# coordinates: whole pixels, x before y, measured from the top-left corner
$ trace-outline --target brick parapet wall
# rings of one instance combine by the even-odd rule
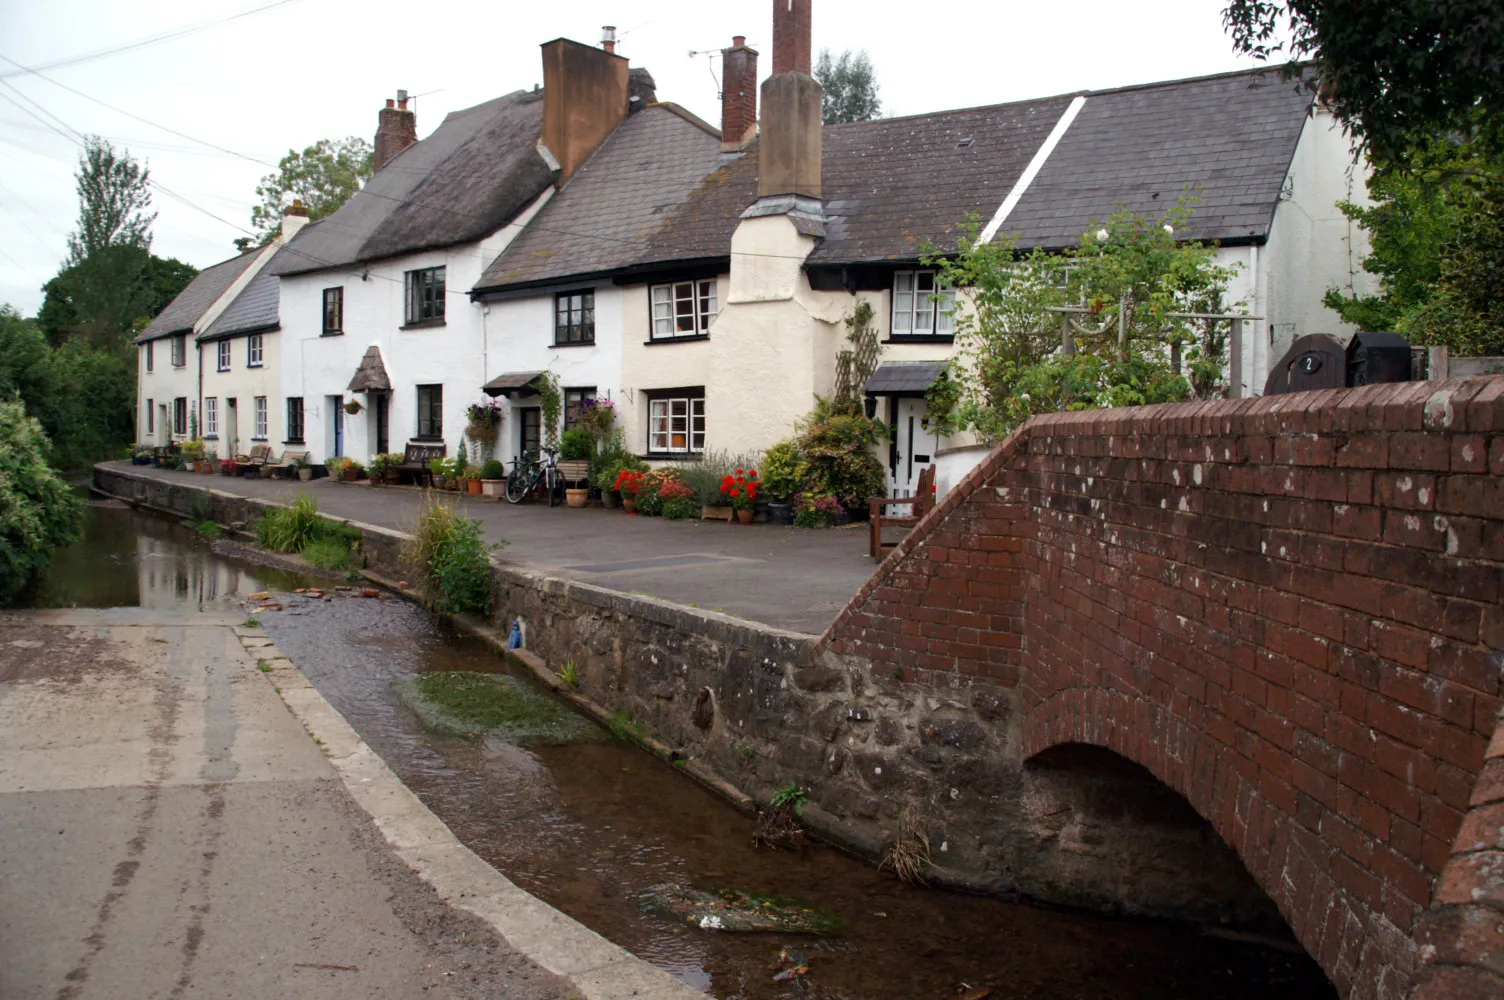
[[[1211,821],[1278,905],[1297,936],[1347,997],[1404,997],[1422,972],[1475,977],[1504,993],[1496,920],[1490,952],[1479,936],[1477,915],[1428,921],[1424,971],[1416,921],[1433,905],[1448,905],[1435,889],[1443,872],[1492,872],[1494,890],[1477,906],[1504,904],[1497,882],[1504,860],[1495,848],[1466,848],[1457,841],[1499,719],[1504,582],[1504,379],[1492,378],[1036,417],[1004,442],[909,535],[822,639],[824,647],[935,687],[976,680],[1017,689],[1026,756],[1069,741],[1103,745],[1148,768]]]

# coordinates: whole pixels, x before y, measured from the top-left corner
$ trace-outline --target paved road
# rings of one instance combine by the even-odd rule
[[[675,602],[728,613],[794,631],[821,633],[874,571],[864,525],[826,531],[814,531],[769,525],[735,526],[717,521],[674,522],[629,516],[618,510],[549,508],[545,505],[515,505],[471,498],[462,501],[468,514],[482,521],[487,540],[509,542],[498,554],[505,561],[623,591],[645,593]],[[323,513],[407,531],[415,521],[420,492],[409,488],[372,488],[363,484],[336,484],[325,478],[306,483],[206,476],[117,463],[126,471],[285,503],[305,491],[316,497]]]
[[[561,982],[518,955],[477,918],[450,909],[392,855],[364,812],[352,802],[327,759],[286,708],[230,629],[244,614],[122,609],[0,614],[0,996],[8,1000],[71,1000],[200,997],[227,998],[557,998],[566,994]]]

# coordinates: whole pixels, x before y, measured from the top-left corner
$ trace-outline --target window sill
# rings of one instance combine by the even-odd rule
[[[249,439],[254,442],[266,442],[270,439],[264,436],[253,436]]]
[[[208,441],[212,440],[215,441],[219,440],[219,436],[216,434],[205,434],[202,439]]]
[[[934,344],[949,345],[954,343],[954,335],[893,335],[881,342],[885,344]]]
[[[321,337],[326,337],[343,336],[345,331],[341,330],[326,330],[321,333]]]
[[[675,337],[666,337],[651,339],[644,342],[644,346],[655,346],[691,342],[698,342],[707,341],[711,338],[707,332],[706,334],[690,335]]]
[[[249,363],[245,366],[248,368],[260,368],[264,367],[264,363],[257,362],[259,363]]]
[[[699,461],[703,459],[705,452],[656,452],[648,451],[641,456],[644,460],[659,461]]]
[[[301,446],[305,445],[305,441],[300,438],[298,439],[289,439],[282,442],[285,445],[296,445]]]
[[[226,373],[231,371],[233,369],[226,367],[219,367],[221,368],[216,368],[216,372],[221,373]]]
[[[417,443],[443,443],[444,439],[441,435],[416,435],[408,440]]]
[[[409,330],[442,327],[447,325],[445,318],[436,318],[406,323],[398,328],[400,330]]]
[[[588,341],[564,342],[556,342],[550,347],[558,349],[588,347],[592,347],[596,346],[594,340]]]

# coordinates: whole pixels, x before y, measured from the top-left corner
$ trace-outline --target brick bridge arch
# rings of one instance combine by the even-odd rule
[[[1036,417],[1005,441],[909,535],[821,640],[830,656],[935,692],[992,691],[1008,704],[984,715],[1012,765],[1066,742],[1100,745],[1146,768],[1209,821],[1277,905],[1295,935],[1346,998],[1504,996],[1504,734],[1499,715],[1504,612],[1504,377]]]

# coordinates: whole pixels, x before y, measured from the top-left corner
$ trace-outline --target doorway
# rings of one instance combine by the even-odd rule
[[[375,443],[375,454],[385,454],[390,452],[389,429],[390,395],[386,392],[370,392],[369,397],[368,440]]]
[[[332,457],[344,456],[345,452],[344,435],[344,400],[342,396],[336,395],[326,396],[326,405],[330,415],[328,423],[326,442],[326,454]]]
[[[225,439],[228,443],[228,455],[231,459],[240,454],[238,431],[238,414],[237,401],[234,397],[225,399],[224,404],[224,423]]]
[[[939,444],[939,436],[927,426],[927,404],[923,398],[897,397],[890,401],[894,437],[890,453],[889,495],[895,497],[912,496],[916,488],[919,472],[932,463]]]
[[[517,409],[519,433],[519,455],[539,454],[541,446],[541,407],[527,407]]]

